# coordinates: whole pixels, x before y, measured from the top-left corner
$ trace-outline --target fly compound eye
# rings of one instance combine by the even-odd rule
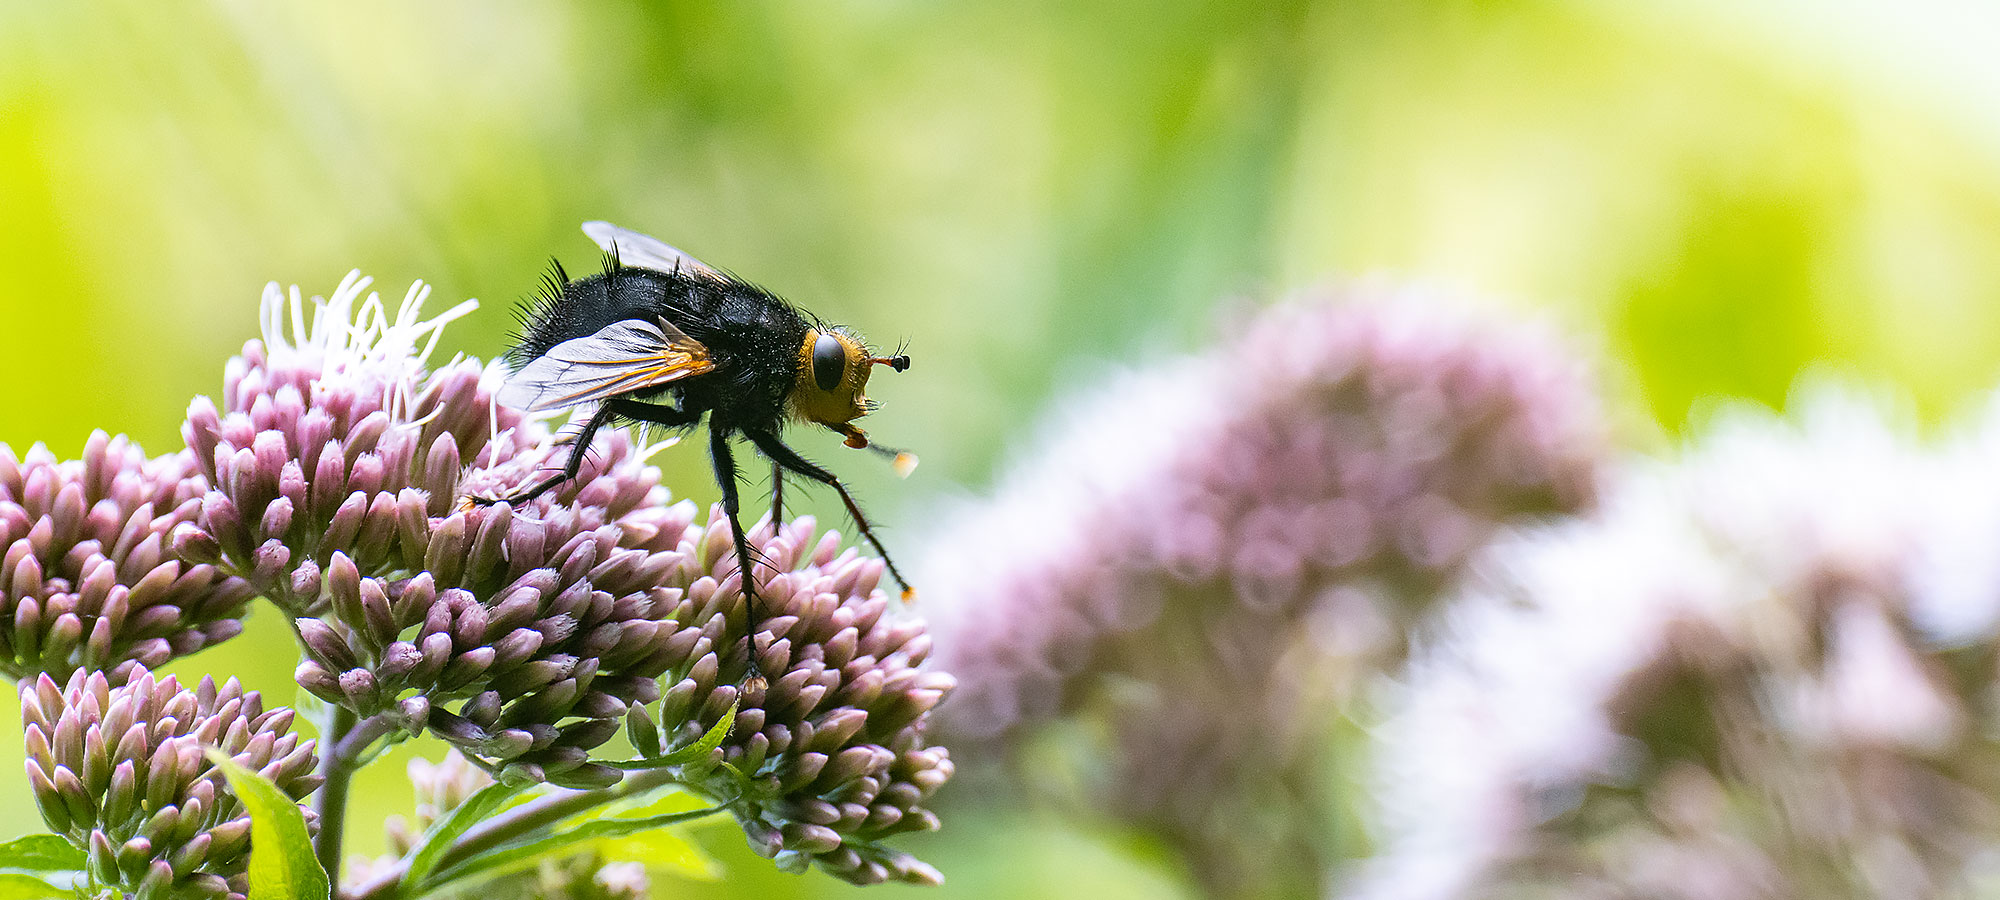
[[[847,357],[846,349],[838,339],[831,334],[823,333],[816,339],[812,356],[812,361],[815,384],[823,391],[831,392],[844,380]]]

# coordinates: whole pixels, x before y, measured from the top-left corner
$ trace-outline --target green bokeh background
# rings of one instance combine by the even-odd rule
[[[436,285],[433,310],[467,296],[486,305],[449,333],[445,350],[489,357],[503,348],[512,306],[555,255],[582,269],[596,257],[575,224],[602,217],[662,236],[887,343],[908,339],[914,371],[877,381],[874,435],[922,450],[926,465],[906,483],[826,437],[801,435],[809,454],[838,461],[902,545],[920,542],[927,511],[984,486],[1049,399],[1108,365],[1199,343],[1220,310],[1340,276],[1384,273],[1471,291],[1560,323],[1597,355],[1624,440],[1658,447],[1721,396],[1781,404],[1801,371],[1824,366],[1893,386],[1933,420],[1993,385],[2000,339],[2000,64],[1989,52],[2000,17],[1970,2],[1730,3],[1723,0],[1271,3],[842,0],[738,3],[70,3],[0,0],[0,441],[75,454],[93,428],[127,432],[155,451],[173,448],[188,398],[219,390],[223,360],[255,333],[257,295],[271,279],[325,294],[354,266],[394,298],[416,277]],[[949,805],[946,831],[912,843],[951,879],[926,897],[1157,897],[1184,891],[1170,862],[1134,838],[963,795]],[[826,878],[777,875],[725,827],[702,833],[728,878],[658,886],[659,896],[813,897],[854,892]],[[286,699],[293,660],[281,623],[260,611],[246,637],[176,668],[230,673]],[[353,849],[379,849],[369,816],[407,806],[399,756],[363,775]],[[676,492],[707,502],[715,494],[700,456],[682,447],[659,458]],[[0,835],[33,827],[24,782],[0,775]],[[18,772],[18,744],[0,741],[0,773]]]

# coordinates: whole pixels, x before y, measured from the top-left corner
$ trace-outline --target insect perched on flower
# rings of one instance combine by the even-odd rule
[[[515,369],[496,396],[503,406],[530,411],[594,405],[560,473],[503,498],[468,498],[478,504],[526,502],[576,477],[597,429],[621,421],[687,431],[707,416],[710,455],[730,523],[753,636],[758,618],[752,578],[752,556],[739,516],[738,470],[730,439],[740,434],[773,463],[772,521],[782,520],[782,474],[788,471],[832,487],[908,599],[913,594],[847,489],[834,474],[807,460],[783,442],[780,431],[789,420],[818,424],[843,435],[847,447],[872,449],[891,458],[899,474],[907,475],[916,463],[915,455],[874,444],[853,422],[877,406],[863,394],[872,369],[883,364],[901,373],[911,365],[908,355],[875,356],[855,335],[798,309],[767,290],[709,266],[653,238],[598,220],[581,226],[606,252],[604,271],[572,281],[557,262],[540,293],[523,312],[518,344],[508,354]],[[751,652],[751,678],[757,678],[755,652]]]

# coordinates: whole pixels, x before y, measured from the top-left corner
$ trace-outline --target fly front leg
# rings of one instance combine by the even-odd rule
[[[830,472],[806,460],[784,443],[775,433],[747,430],[746,434],[757,447],[780,467],[832,487],[838,494],[861,534],[880,555],[891,577],[901,586],[903,601],[908,602],[914,598],[914,591],[895,565],[860,508],[842,482]]]

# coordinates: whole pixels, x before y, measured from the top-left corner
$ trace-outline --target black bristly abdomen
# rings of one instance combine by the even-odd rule
[[[680,277],[671,274],[625,269],[610,270],[571,281],[558,261],[545,276],[541,288],[517,315],[520,325],[507,359],[516,371],[563,342],[592,335],[619,321],[652,315],[670,293],[670,283]]]

